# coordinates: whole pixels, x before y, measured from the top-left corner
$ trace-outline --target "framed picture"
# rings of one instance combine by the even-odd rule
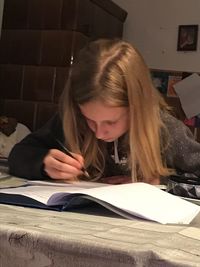
[[[177,47],[177,51],[196,51],[197,49],[198,30],[198,25],[179,25],[178,32],[178,38]]]

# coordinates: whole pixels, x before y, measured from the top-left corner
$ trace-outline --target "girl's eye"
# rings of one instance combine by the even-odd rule
[[[116,124],[116,121],[108,121],[107,123],[108,125],[112,125]]]

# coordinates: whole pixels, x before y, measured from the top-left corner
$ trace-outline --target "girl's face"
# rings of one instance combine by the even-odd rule
[[[117,107],[109,106],[100,101],[91,101],[87,103],[79,106],[82,113],[86,120],[89,127],[95,134],[97,139],[100,139],[106,142],[111,142],[115,140],[121,136],[125,133],[126,133],[129,128],[129,108],[127,107]]]

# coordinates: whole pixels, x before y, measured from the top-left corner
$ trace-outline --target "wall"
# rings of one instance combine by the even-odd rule
[[[112,0],[123,8],[128,11],[128,16],[124,26],[124,39],[134,44],[141,52],[150,68],[158,69],[171,70],[194,72],[200,72],[200,17],[199,13],[200,7],[200,1],[198,0],[141,0]],[[199,31],[197,51],[187,52],[176,52],[178,33],[178,25],[188,25],[191,24],[199,24]]]

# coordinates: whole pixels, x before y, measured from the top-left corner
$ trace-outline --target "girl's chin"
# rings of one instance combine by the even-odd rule
[[[109,139],[105,139],[102,141],[107,142],[113,142],[117,139],[111,138]]]

